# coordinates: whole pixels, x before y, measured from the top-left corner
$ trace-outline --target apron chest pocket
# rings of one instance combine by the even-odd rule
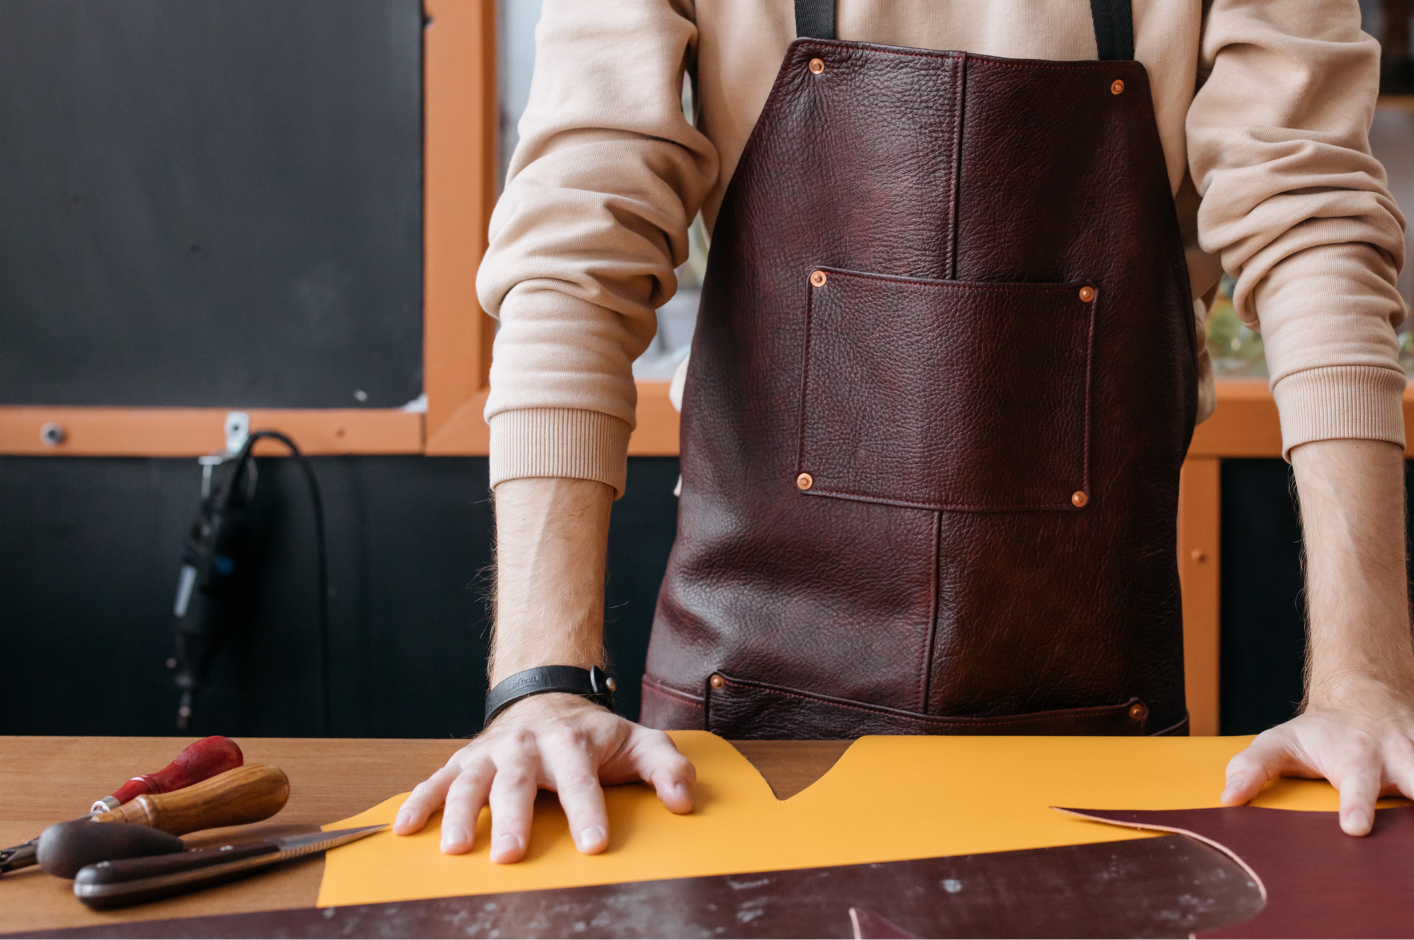
[[[1096,291],[1087,284],[961,282],[911,279],[820,268],[810,275],[797,485],[806,494],[941,510],[975,511],[1082,510],[1091,500],[1089,477],[1090,382]]]

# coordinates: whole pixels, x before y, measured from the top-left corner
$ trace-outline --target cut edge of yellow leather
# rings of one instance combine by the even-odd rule
[[[489,811],[482,812],[473,851],[451,857],[439,851],[440,814],[419,834],[403,837],[384,831],[329,852],[317,905],[322,907],[983,853],[1154,837],[1054,812],[1050,807],[1158,810],[1218,806],[1226,764],[1252,737],[1129,738],[908,736],[859,738],[824,776],[789,800],[779,801],[753,766],[726,741],[707,732],[671,732],[679,748],[697,767],[696,811],[681,817],[667,812],[647,785],[618,786],[606,790],[612,842],[604,854],[589,857],[576,852],[554,794],[543,792],[537,802],[528,856],[518,864],[498,865],[489,861]],[[1267,786],[1253,805],[1296,810],[1337,810],[1339,794],[1324,781],[1281,780]],[[406,793],[325,829],[392,822]]]

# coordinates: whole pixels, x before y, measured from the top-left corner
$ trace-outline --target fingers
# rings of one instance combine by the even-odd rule
[[[1352,836],[1364,836],[1370,832],[1373,824],[1375,804],[1379,796],[1382,782],[1377,767],[1363,766],[1345,774],[1337,784],[1340,792],[1340,824],[1343,831]]]
[[[527,731],[519,731],[512,734],[496,756],[496,770],[489,794],[492,822],[490,857],[493,862],[508,863],[520,860],[527,850],[539,777],[539,756],[533,735]]]
[[[486,805],[496,770],[490,759],[482,758],[473,762],[452,781],[445,798],[445,808],[442,821],[440,847],[442,852],[449,854],[460,854],[468,852],[473,848],[480,811]]]
[[[678,751],[668,735],[636,726],[630,741],[634,770],[642,780],[654,786],[658,797],[669,810],[676,814],[687,814],[693,811],[693,789],[696,779],[696,771],[692,763]]]
[[[586,855],[602,852],[608,847],[609,823],[602,783],[621,783],[639,779],[651,784],[668,810],[681,814],[692,812],[696,771],[664,732],[649,730],[584,706],[580,714],[558,708],[546,708],[548,715],[529,714],[537,727],[509,725],[480,737],[414,790],[398,813],[393,832],[404,836],[422,830],[431,814],[444,805],[441,829],[441,850],[452,855],[473,850],[480,811],[489,804],[491,812],[490,860],[500,863],[516,862],[527,853],[538,788],[556,789],[577,848]]]
[[[415,788],[400,809],[393,825],[393,832],[398,835],[409,835],[422,830],[432,812],[443,806],[449,787],[461,771],[455,759]]]
[[[1384,753],[1374,738],[1364,732],[1345,735],[1338,748],[1333,749],[1332,772],[1326,775],[1329,780],[1340,792],[1340,824],[1343,831],[1352,836],[1363,836],[1369,833],[1373,825],[1375,804],[1382,790],[1384,781]]]
[[[1299,771],[1304,769],[1293,752],[1293,743],[1284,729],[1279,727],[1262,733],[1245,749],[1231,759],[1226,770],[1226,785],[1221,797],[1222,805],[1229,806],[1244,804],[1257,794],[1266,782],[1289,771]]]
[[[597,774],[582,736],[571,735],[566,739],[556,738],[547,743],[542,755],[547,775],[558,795],[569,825],[569,831],[579,851],[586,854],[598,854],[608,847],[608,821],[605,800]]]
[[[1390,785],[1381,792],[1396,792],[1407,798],[1414,799],[1414,744],[1405,734],[1399,734],[1386,744],[1384,757],[1386,768],[1385,776]]]

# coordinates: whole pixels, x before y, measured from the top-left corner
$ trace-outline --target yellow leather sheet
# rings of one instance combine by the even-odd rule
[[[1218,806],[1227,760],[1250,742],[1250,737],[1139,738],[1020,737],[864,737],[853,744],[826,776],[788,800],[778,801],[756,769],[727,742],[706,732],[673,732],[673,738],[698,769],[697,811],[684,817],[668,813],[647,786],[616,786],[606,792],[612,844],[601,856],[583,856],[575,850],[553,793],[540,794],[527,859],[514,865],[498,865],[488,861],[489,813],[483,811],[473,852],[451,857],[439,852],[440,814],[421,833],[406,838],[383,832],[329,852],[318,905],[333,906],[511,891],[968,854],[1151,837],[1053,812],[1049,807],[1164,809]],[[1325,781],[1282,780],[1270,785],[1253,804],[1286,809],[1336,810],[1339,796]],[[405,793],[326,829],[392,822]]]

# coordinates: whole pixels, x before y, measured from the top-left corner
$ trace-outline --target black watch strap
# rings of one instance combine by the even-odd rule
[[[617,684],[605,671],[596,666],[588,670],[570,666],[542,666],[519,672],[503,680],[492,689],[486,699],[484,728],[504,709],[515,702],[532,695],[554,692],[568,693],[582,696],[614,712],[613,692]]]

